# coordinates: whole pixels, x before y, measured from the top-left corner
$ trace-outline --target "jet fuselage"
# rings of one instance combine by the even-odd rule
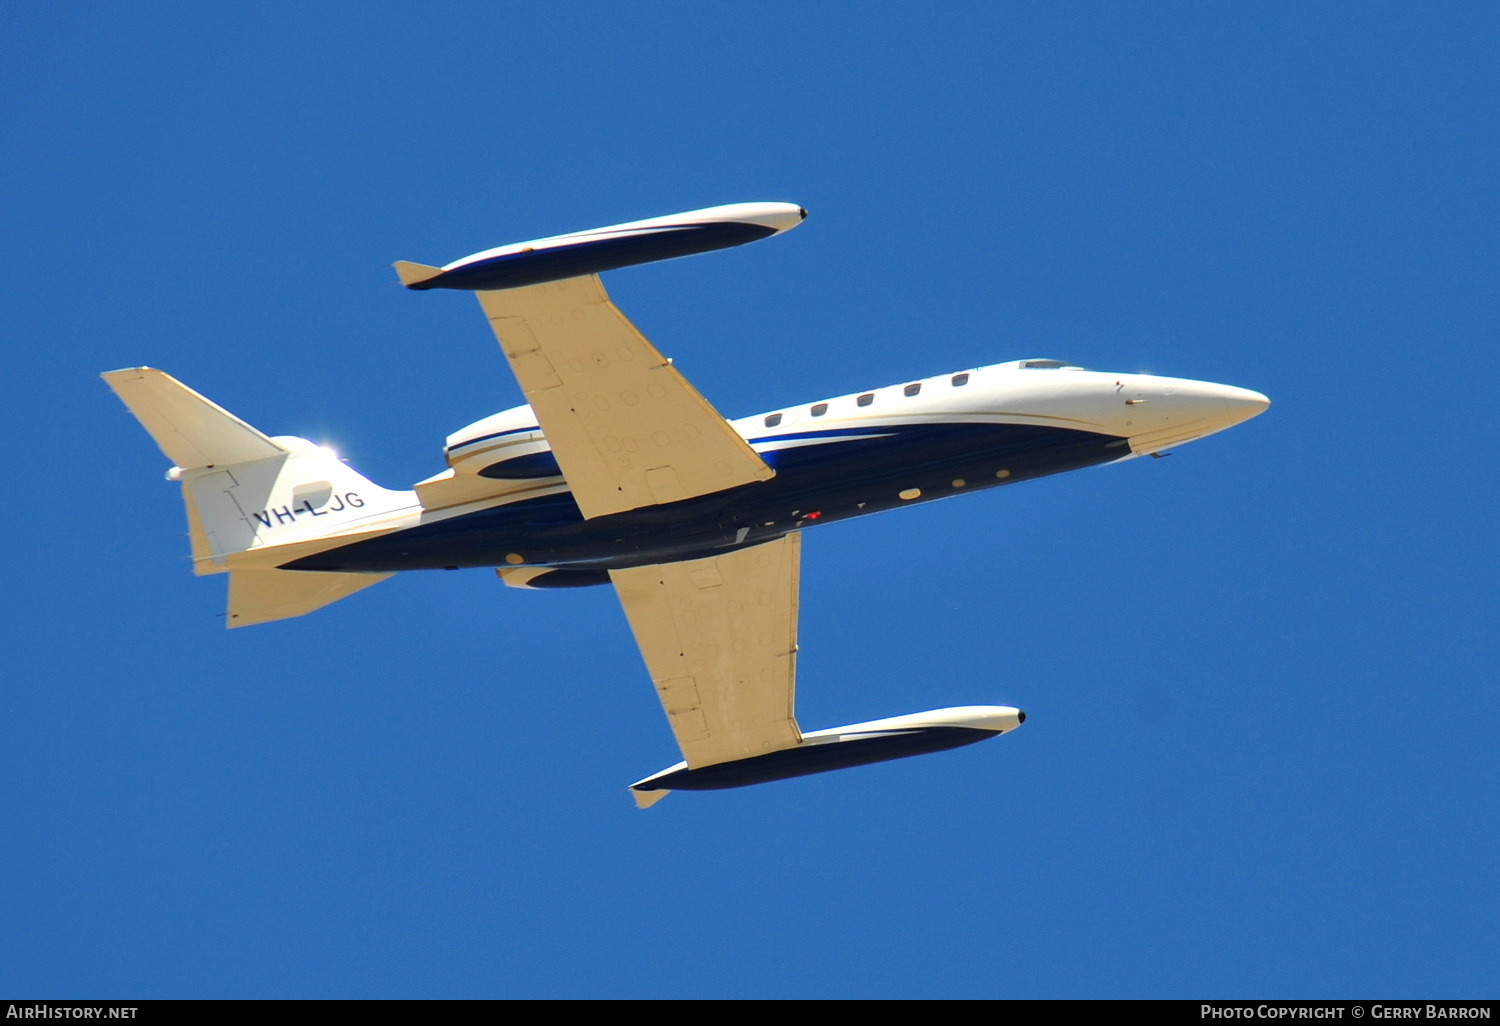
[[[607,570],[697,558],[772,540],[791,531],[1154,452],[1228,428],[1263,411],[1267,397],[1247,389],[1183,379],[1089,371],[1048,360],[1026,360],[914,381],[732,421],[732,425],[776,472],[773,478],[694,498],[584,520],[528,406],[504,412],[450,438],[449,462],[481,477],[515,484],[500,498],[428,513],[416,525],[289,562],[285,569],[361,572],[470,567],[555,568],[564,572],[537,577],[535,587],[607,583]]]

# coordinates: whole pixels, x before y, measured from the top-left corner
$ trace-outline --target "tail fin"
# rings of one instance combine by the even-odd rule
[[[231,573],[228,627],[233,627],[302,615],[386,578],[387,574],[341,574],[278,570],[279,565],[297,557],[405,526],[418,511],[414,493],[389,491],[370,482],[327,449],[304,439],[286,436],[269,437],[158,369],[137,368],[108,372],[102,376],[175,464],[167,476],[183,485],[195,574]]]

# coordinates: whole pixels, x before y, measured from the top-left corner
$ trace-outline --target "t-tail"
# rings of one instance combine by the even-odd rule
[[[383,580],[388,574],[352,574],[281,570],[280,566],[291,560],[406,526],[420,515],[415,493],[386,490],[372,483],[323,446],[295,436],[268,436],[163,372],[150,368],[129,368],[101,375],[173,463],[166,477],[182,484],[195,574],[229,573],[228,628],[300,616]]]

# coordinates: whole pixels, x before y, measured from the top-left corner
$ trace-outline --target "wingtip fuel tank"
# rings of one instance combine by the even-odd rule
[[[806,210],[792,203],[760,202],[725,205],[517,243],[482,251],[439,268],[400,260],[395,265],[403,285],[416,291],[438,288],[474,291],[509,289],[737,246],[789,230],[806,218]]]
[[[796,747],[729,762],[693,768],[682,762],[635,783],[630,788],[639,808],[647,808],[673,790],[719,790],[813,774],[960,747],[996,737],[1015,729],[1025,721],[1027,715],[1017,708],[998,706],[969,706],[934,710],[807,733]]]

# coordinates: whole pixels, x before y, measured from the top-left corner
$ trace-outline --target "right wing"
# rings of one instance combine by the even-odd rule
[[[585,519],[685,499],[772,477],[775,473],[729,424],[614,306],[596,274],[526,287],[476,293]]]
[[[794,697],[800,549],[800,534],[794,532],[774,541],[712,557],[609,572],[686,762],[692,769],[795,747],[802,739],[794,715]]]

